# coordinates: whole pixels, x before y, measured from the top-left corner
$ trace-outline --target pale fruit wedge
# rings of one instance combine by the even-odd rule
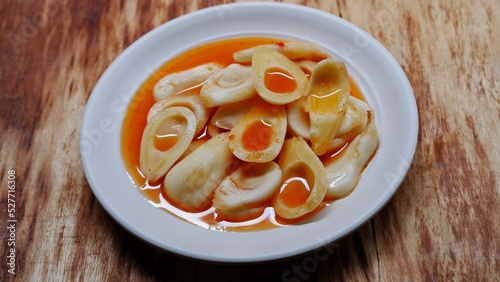
[[[256,106],[264,102],[259,98],[254,98],[248,100],[237,102],[231,104],[219,106],[215,112],[210,122],[217,127],[226,130],[230,130],[252,110]]]
[[[318,155],[324,154],[335,137],[338,130],[344,117],[346,105],[350,92],[350,83],[347,69],[343,63],[330,58],[319,62],[315,67],[309,81],[307,92],[310,120],[310,139],[313,151]]]
[[[370,121],[366,129],[352,141],[351,141],[338,158],[334,159],[332,162],[325,165],[327,176],[328,187],[326,197],[330,199],[335,199],[345,197],[353,190],[359,179],[361,173],[367,162],[377,149],[379,140],[377,131],[374,122]]]
[[[301,42],[288,42],[284,43],[280,43],[261,45],[279,52],[291,60],[305,59],[317,61],[328,57],[328,54],[322,50],[316,45],[311,43]],[[254,47],[246,49],[233,53],[233,59],[237,62],[242,63],[246,63],[251,62],[254,54],[257,47]]]
[[[209,64],[202,65],[186,70],[170,74],[161,79],[154,87],[154,97],[156,101],[162,100],[179,93],[185,91],[189,90],[201,85],[212,75],[218,71],[223,68],[219,64],[213,63],[207,63]]]
[[[262,203],[271,197],[275,192],[281,182],[282,174],[280,167],[274,162],[269,162],[265,163],[245,163],[227,177],[220,183],[215,191],[213,202],[213,206],[217,209],[226,210],[233,210],[254,207]]]
[[[298,218],[314,210],[320,205],[324,198],[326,193],[326,176],[325,169],[320,160],[301,137],[295,137],[286,140],[282,151],[278,159],[278,165],[282,168],[283,177],[279,192],[273,199],[273,206],[277,215],[284,218],[291,219]]]
[[[195,134],[199,134],[204,128],[207,122],[212,111],[212,109],[204,106],[200,98],[199,94],[192,92],[179,95],[174,95],[167,98],[159,101],[154,104],[151,108],[148,114],[147,118],[148,122],[157,114],[161,112],[170,107],[178,106],[185,107],[189,109],[195,114],[196,118],[196,130]]]
[[[261,163],[271,161],[277,157],[283,145],[286,133],[287,125],[286,113],[284,107],[280,106],[276,106],[264,103],[260,106],[257,106],[244,117],[231,129],[229,145],[230,149],[235,156],[241,160],[248,162],[257,162]]]
[[[309,114],[306,110],[308,101],[307,102],[307,97],[301,97],[301,98],[289,104],[287,108],[287,116],[288,128],[291,133],[295,136],[300,136],[305,139],[310,140],[310,119]]]
[[[169,198],[173,200],[179,206],[187,210],[197,210],[205,208],[213,191],[226,176],[228,171],[234,163],[234,157],[228,147],[229,133],[222,133],[212,138],[198,147],[173,167],[167,174],[164,181],[164,189]]]
[[[143,133],[140,150],[139,168],[148,180],[153,182],[163,177],[177,160],[186,150],[189,146],[194,136],[196,128],[196,117],[188,108],[182,107],[171,107],[154,116],[147,125]]]
[[[289,103],[298,99],[305,94],[307,86],[307,78],[303,71],[294,63],[282,54],[266,46],[258,46],[253,53],[252,63],[254,86],[257,92],[262,99],[269,103],[277,105],[283,105]]]
[[[200,92],[200,96],[206,106],[211,107],[224,105],[249,99],[258,95],[253,85],[252,70],[251,66],[245,66],[238,64],[232,64],[227,67],[219,71],[210,77],[204,84]]]

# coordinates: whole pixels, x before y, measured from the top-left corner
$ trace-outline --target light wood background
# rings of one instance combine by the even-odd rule
[[[162,252],[140,241],[125,231],[112,220],[95,199],[84,175],[79,154],[79,129],[86,102],[97,80],[111,62],[136,39],[166,21],[201,8],[233,1],[78,1],[56,0],[26,1],[5,0],[0,3],[0,127],[1,131],[0,188],[0,250],[1,280],[34,281],[286,281],[484,281],[500,281],[500,2],[496,0],[455,0],[415,1],[411,0],[333,1],[322,0],[282,1],[310,6],[338,15],[368,31],[391,52],[407,74],[415,92],[420,118],[420,130],[416,154],[407,176],[395,196],[379,214],[353,234],[332,246],[334,252],[324,261],[312,265],[305,255],[276,262],[252,265],[221,265],[198,262]],[[16,170],[16,276],[9,275],[6,267],[9,255],[7,221],[7,176],[10,169]]]

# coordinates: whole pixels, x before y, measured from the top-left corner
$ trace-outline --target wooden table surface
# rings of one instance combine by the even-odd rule
[[[155,280],[188,281],[500,281],[500,16],[500,0],[458,0],[412,1],[408,0],[340,1],[315,0],[285,1],[314,7],[342,17],[369,32],[391,52],[408,76],[414,90],[420,117],[419,138],[415,157],[403,184],[388,205],[368,223],[351,235],[332,246],[334,252],[324,261],[308,265],[308,254],[276,262],[250,265],[220,265],[199,262],[162,252],[140,241],[120,227],[104,210],[93,195],[84,174],[79,155],[79,130],[86,102],[97,80],[112,61],[134,41],[152,29],[171,19],[202,8],[233,1],[202,0],[194,1],[73,1],[57,0],[25,1],[5,0],[0,5],[0,87],[1,169],[0,199],[2,280],[31,281],[151,281]],[[9,218],[8,194],[15,195],[14,217]],[[11,253],[11,242],[15,242],[13,265],[9,265]],[[15,276],[8,272],[15,269]]]

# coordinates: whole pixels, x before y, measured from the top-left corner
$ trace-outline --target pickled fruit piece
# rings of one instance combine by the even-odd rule
[[[282,54],[268,47],[260,46],[255,49],[253,56],[252,62],[254,86],[261,98],[269,103],[277,105],[283,105],[298,99],[305,94],[307,86],[307,78],[303,71],[295,64]]]
[[[326,197],[330,199],[335,199],[345,197],[353,190],[359,179],[361,173],[366,164],[377,148],[379,140],[377,131],[374,123],[371,119],[366,129],[351,142],[347,146],[338,158],[335,158],[332,162],[325,165],[327,176],[328,187]]]
[[[256,207],[252,208],[232,209],[231,210],[223,209],[216,209],[215,211],[217,214],[217,221],[240,222],[250,220],[257,218],[263,214],[265,210],[265,207]]]
[[[267,162],[271,161],[277,157],[282,147],[286,133],[287,123],[285,109],[280,106],[276,106],[263,103],[262,105],[255,108],[251,111],[232,128],[230,135],[229,147],[234,155],[241,160],[249,162]]]
[[[154,97],[156,101],[162,100],[167,98],[178,93],[191,89],[198,86],[202,84],[212,75],[218,71],[223,68],[219,64],[213,63],[209,63],[207,64],[198,66],[191,69],[186,70],[170,74],[161,79],[154,87]]]
[[[186,93],[182,95],[175,95],[159,101],[154,104],[151,108],[148,114],[147,118],[148,122],[157,114],[161,112],[170,107],[179,106],[185,107],[191,110],[195,114],[196,118],[196,130],[195,134],[199,134],[204,128],[212,111],[212,109],[205,107],[201,101],[199,94],[192,92],[190,93]]]
[[[140,149],[139,168],[147,179],[153,182],[157,180],[167,173],[167,172],[189,146],[194,136],[196,128],[196,117],[190,110],[184,107],[171,107],[153,117],[147,125],[143,133]]]
[[[311,43],[301,42],[288,42],[284,43],[280,42],[280,43],[261,45],[281,53],[285,56],[290,60],[305,59],[317,61],[324,59],[328,57],[328,55],[316,45]],[[233,56],[234,61],[241,63],[247,63],[252,61],[252,58],[258,46],[239,51],[234,53]]]
[[[277,215],[284,218],[291,219],[298,218],[314,210],[320,205],[324,198],[326,193],[326,176],[325,169],[320,160],[301,137],[295,137],[286,140],[282,151],[278,159],[278,165],[282,168],[283,178],[279,192],[273,199],[273,206]]]
[[[184,152],[179,158],[178,161],[180,161],[190,154],[195,150],[201,145],[208,141],[205,139],[201,139],[199,140],[193,140],[188,147]]]
[[[309,60],[301,60],[303,61],[296,62],[297,66],[305,73],[307,77],[310,77],[316,64],[316,62]]]
[[[346,66],[341,62],[330,58],[321,61],[315,67],[309,81],[307,92],[310,120],[310,137],[313,151],[318,155],[324,154],[333,140],[340,126],[345,114],[346,103],[350,93],[350,83]]]
[[[260,98],[256,98],[225,105],[218,107],[213,116],[211,120],[211,123],[219,128],[227,130],[231,130],[249,111],[253,109],[253,107],[263,102]]]
[[[349,96],[346,106],[346,113],[337,132],[333,141],[328,148],[327,151],[333,150],[343,146],[348,141],[352,139],[365,129],[368,118],[369,106],[364,102],[354,97]],[[305,139],[310,139],[310,118],[307,109],[307,96],[300,99],[289,104],[287,108],[287,114],[288,126],[291,133],[297,136],[301,136]],[[341,140],[346,140],[345,142]]]
[[[252,68],[248,66],[243,66],[239,64],[232,64],[227,67],[219,71],[210,77],[203,86],[200,92],[200,95],[205,105],[211,107],[223,105],[245,100],[257,96],[257,94],[253,85]]]
[[[215,125],[211,123],[208,123],[207,128],[207,132],[210,137],[214,137],[222,133],[227,132],[227,130],[220,128]]]
[[[352,96],[350,96],[347,103],[346,112],[345,116],[335,138],[330,145],[327,151],[332,151],[340,149],[362,132],[364,131],[367,125],[369,117],[371,113],[370,107],[364,102]]]
[[[310,119],[309,114],[306,110],[308,101],[307,102],[307,97],[303,97],[289,104],[287,108],[287,117],[288,127],[291,133],[296,136],[300,136],[306,139],[310,139]]]
[[[349,132],[355,128],[362,125],[366,126],[367,121],[368,119],[367,115],[369,110],[365,107],[359,108],[359,109],[352,105],[352,101],[356,100],[360,102],[360,104],[367,104],[355,98],[350,96],[348,99],[346,106],[345,114],[340,126],[336,133],[336,136],[340,136],[345,134]]]
[[[164,181],[164,189],[169,198],[182,208],[188,210],[199,210],[205,208],[210,203],[209,198],[215,189],[227,174],[227,172],[234,163],[234,157],[228,147],[229,133],[222,133],[210,139],[196,148],[192,153],[188,155],[181,161],[174,166],[167,174]]]
[[[329,146],[327,151],[331,152],[333,151],[337,151],[343,148],[348,142],[352,140],[357,136],[362,133],[365,128],[366,128],[366,124],[365,124],[354,128],[350,131],[347,133],[340,136],[336,137],[335,138]]]
[[[215,191],[213,202],[213,208],[224,210],[233,210],[254,207],[270,198],[274,193],[281,182],[282,174],[280,167],[274,162],[269,162],[265,163],[245,163],[223,180],[219,185]]]

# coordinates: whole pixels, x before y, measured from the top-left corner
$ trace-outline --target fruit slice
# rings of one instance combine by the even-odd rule
[[[147,125],[143,133],[140,150],[139,167],[142,172],[148,180],[153,182],[157,180],[167,173],[167,172],[189,146],[194,136],[196,128],[196,117],[188,108],[182,107],[171,107],[154,116]]]
[[[346,105],[350,92],[350,83],[347,69],[343,63],[330,58],[319,62],[315,67],[309,81],[307,92],[310,120],[310,137],[313,151],[318,155],[324,154],[333,140],[340,126],[345,114]]]
[[[303,71],[294,63],[282,54],[266,46],[258,46],[253,53],[252,64],[254,82],[254,86],[261,98],[271,104],[280,105],[286,104],[298,99],[305,94],[307,86],[307,78]]]
[[[282,151],[278,159],[278,164],[281,168],[283,173],[283,178],[279,193],[273,199],[273,204],[276,214],[284,218],[291,219],[300,217],[314,210],[320,205],[324,198],[326,193],[326,176],[325,169],[319,159],[301,137],[296,137],[286,140]]]

